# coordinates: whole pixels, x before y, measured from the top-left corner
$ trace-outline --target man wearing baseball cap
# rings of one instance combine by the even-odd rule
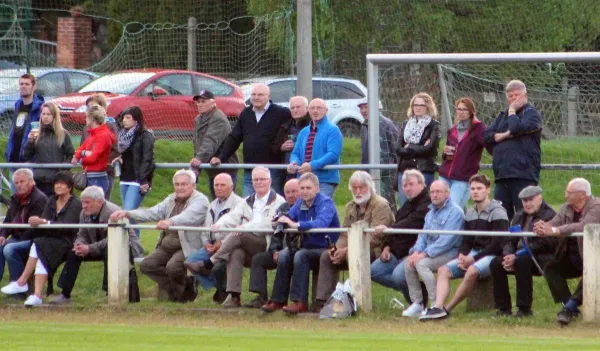
[[[380,114],[379,119],[380,151],[380,164],[397,164],[395,149],[399,139],[399,131],[395,124],[388,118]],[[381,195],[389,202],[394,213],[396,210],[396,198],[393,185],[396,178],[396,169],[386,169],[381,171]],[[364,119],[361,129],[361,164],[369,164],[368,149],[368,103],[366,97],[359,101],[358,106]]]
[[[493,281],[494,297],[498,315],[505,316],[512,314],[512,305],[507,275],[514,274],[516,282],[516,304],[518,308],[516,317],[527,317],[533,314],[531,309],[533,296],[533,275],[540,276],[545,265],[553,259],[557,242],[556,238],[540,237],[518,237],[514,236],[505,238],[502,255],[493,259],[490,265]],[[542,190],[539,186],[527,186],[517,195],[522,202],[523,208],[516,213],[512,221],[511,231],[533,232],[534,223],[549,221],[557,214],[543,199]]]
[[[196,103],[199,114],[195,119],[194,135],[193,139],[194,155],[189,164],[196,172],[198,176],[201,172],[200,165],[204,163],[208,164],[211,158],[216,157],[221,153],[224,144],[232,129],[230,124],[226,116],[221,110],[217,108],[213,93],[207,90],[202,90],[192,98]],[[209,189],[213,200],[215,199],[215,195],[213,183],[216,175],[223,170],[207,170],[209,185]],[[235,189],[237,170],[231,170],[223,171],[231,175]],[[239,163],[237,154],[234,152],[226,163]]]

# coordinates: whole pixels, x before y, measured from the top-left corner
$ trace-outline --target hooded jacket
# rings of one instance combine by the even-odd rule
[[[472,175],[479,173],[480,163],[484,146],[483,135],[486,129],[486,125],[478,120],[474,119],[470,128],[465,133],[462,139],[458,142],[458,132],[455,124],[448,132],[446,145],[455,147],[454,154],[452,160],[447,159],[446,155],[442,153],[442,164],[439,170],[439,175],[450,180],[468,181]]]
[[[508,218],[506,210],[502,206],[502,202],[495,200],[491,200],[490,204],[480,212],[477,209],[476,205],[469,209],[465,216],[465,221],[464,230],[469,231],[508,231]],[[502,250],[503,237],[497,236],[492,237],[488,236],[475,236],[465,235],[459,248],[459,254],[468,255],[471,250],[477,250],[478,252],[474,257],[475,261],[490,255],[496,256],[501,254]]]
[[[11,127],[5,152],[5,157],[7,161],[10,161],[10,157],[12,153],[14,133],[14,128],[15,120],[23,103],[22,97],[15,102],[15,110],[12,121]],[[32,105],[29,116],[29,122],[39,122],[40,118],[41,111],[41,107],[44,103],[44,99],[41,95],[34,94]],[[25,146],[27,142],[27,137],[31,131],[31,127],[30,123],[25,126],[21,146],[18,162],[24,162],[25,160],[24,156]]]
[[[25,161],[39,163],[69,163],[74,155],[74,149],[70,135],[67,130],[64,130],[64,140],[62,145],[58,145],[54,131],[51,127],[41,127],[38,141],[27,142],[23,156]],[[37,168],[33,169],[35,182],[51,183],[56,173],[65,170],[57,169],[48,169]]]
[[[288,217],[292,220],[298,222],[299,226],[298,231],[309,230],[315,228],[340,228],[340,222],[335,205],[330,198],[318,192],[310,206],[306,206],[304,200],[299,198],[288,212]],[[302,235],[302,248],[308,249],[323,248],[327,248],[325,236],[329,235],[333,243],[337,240],[339,235],[338,233],[307,233]]]

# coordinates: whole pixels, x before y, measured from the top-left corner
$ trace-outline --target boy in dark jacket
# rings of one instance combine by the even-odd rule
[[[495,257],[491,264],[495,303],[499,315],[512,315],[512,305],[507,276],[513,273],[516,281],[517,303],[518,310],[516,317],[523,317],[533,315],[531,308],[533,296],[533,275],[539,276],[544,273],[540,270],[549,262],[553,260],[558,239],[549,237],[507,237],[504,242],[502,256]],[[532,232],[534,224],[540,221],[549,221],[557,214],[544,200],[542,196],[542,189],[537,186],[530,186],[522,190],[519,195],[523,205],[523,209],[517,212],[512,222],[513,226],[520,225],[523,232]]]
[[[436,290],[436,301],[434,307],[427,309],[426,313],[420,317],[420,320],[433,320],[446,318],[451,310],[466,297],[474,288],[478,280],[484,279],[490,276],[490,264],[495,257],[500,254],[503,240],[501,236],[464,236],[459,249],[459,255],[457,259],[451,261],[438,269],[438,274]],[[476,174],[469,179],[471,199],[475,202],[475,206],[466,212],[464,230],[469,231],[508,231],[508,221],[506,211],[499,201],[489,199],[491,188],[491,181],[486,175]],[[450,280],[464,277],[449,304],[445,305],[445,301],[450,291]]]

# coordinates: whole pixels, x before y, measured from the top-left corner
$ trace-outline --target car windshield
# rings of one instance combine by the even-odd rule
[[[120,94],[129,95],[142,83],[154,75],[154,73],[134,72],[124,73],[110,74],[99,78],[93,81],[79,90],[80,93],[89,92],[108,92],[116,94]]]
[[[13,95],[11,94],[18,95],[19,93],[19,78],[17,77],[13,77],[9,78],[0,78],[0,94],[5,95]]]

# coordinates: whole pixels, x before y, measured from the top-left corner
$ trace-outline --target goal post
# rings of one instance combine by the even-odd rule
[[[557,52],[553,53],[457,53],[411,54],[366,54],[367,70],[369,133],[369,142],[368,147],[370,164],[380,164],[379,129],[379,116],[380,86],[379,67],[387,65],[407,65],[430,64],[436,65],[449,64],[458,64],[462,65],[475,64],[503,64],[512,63],[516,64],[547,63],[553,63],[600,62],[600,52]],[[373,168],[371,172],[376,189],[380,189],[381,178],[379,169]],[[444,108],[447,114],[448,108]],[[512,79],[519,79],[519,76]]]

